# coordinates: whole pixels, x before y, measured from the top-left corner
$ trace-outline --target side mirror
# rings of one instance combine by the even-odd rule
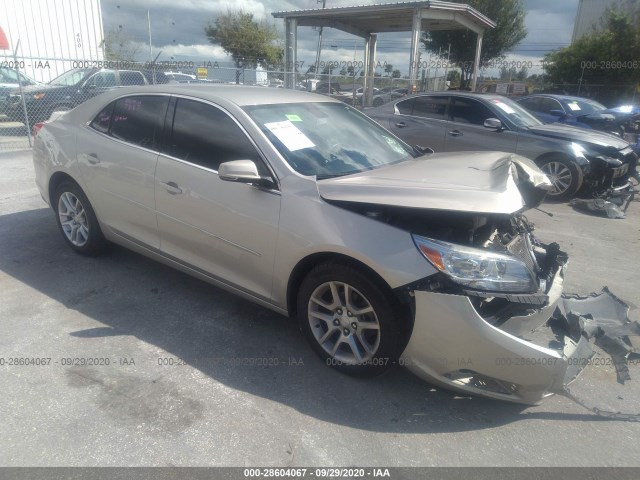
[[[502,122],[499,119],[495,118],[489,118],[484,121],[484,127],[490,129],[498,131],[503,130]]]
[[[423,155],[429,154],[433,154],[434,152],[433,148],[421,146],[419,145],[415,145],[414,148],[417,152]]]
[[[552,110],[548,113],[554,116],[560,117],[560,119],[564,119],[566,116],[565,112],[561,110],[553,109],[555,110]]]
[[[235,160],[220,164],[218,170],[218,175],[221,180],[242,183],[253,184],[265,187],[272,188],[273,184],[272,179],[261,177],[258,172],[256,164],[251,160]]]

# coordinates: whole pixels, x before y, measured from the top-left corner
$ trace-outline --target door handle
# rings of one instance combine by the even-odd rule
[[[173,194],[171,195],[182,194],[183,190],[174,182],[164,182],[160,181],[159,183],[164,186],[168,193]]]
[[[396,125],[394,126],[401,128],[405,127],[408,125],[404,122],[399,122],[394,124]]]
[[[449,131],[448,134],[455,137],[464,135],[463,134],[463,133],[458,130],[451,130],[453,131]]]
[[[94,164],[94,165],[100,162],[100,160],[97,154],[95,153],[91,153],[87,155],[87,159],[90,164]]]

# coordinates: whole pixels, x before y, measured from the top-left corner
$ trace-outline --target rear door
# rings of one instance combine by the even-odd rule
[[[220,180],[217,171],[220,164],[227,161],[248,159],[255,162],[260,173],[265,176],[271,175],[259,151],[244,131],[228,112],[209,103],[191,99],[177,98],[171,128],[163,154],[159,157],[155,186],[158,220],[162,251],[189,266],[235,287],[268,300],[271,295],[272,275],[280,209],[280,192],[255,187],[251,185]]]
[[[478,100],[468,97],[452,96],[449,108],[449,119],[446,130],[446,151],[482,151],[491,150],[507,152],[515,152],[517,145],[517,134],[507,129],[500,131],[492,130],[484,127],[484,122],[489,118],[496,118],[500,119],[500,115]]]
[[[444,95],[426,95],[408,98],[395,104],[396,114],[390,119],[389,126],[391,131],[412,146],[430,147],[436,152],[445,150],[446,115],[448,96]]]
[[[169,96],[151,95],[135,95],[121,98],[111,103],[98,114],[87,128],[81,129],[77,139],[77,156],[84,181],[87,186],[87,193],[100,221],[116,233],[131,240],[158,248],[160,243],[157,228],[154,183],[160,138],[169,101]]]

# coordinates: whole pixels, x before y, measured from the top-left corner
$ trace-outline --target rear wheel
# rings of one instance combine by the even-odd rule
[[[69,181],[63,181],[56,189],[54,203],[57,222],[64,239],[70,247],[79,253],[89,255],[99,254],[104,248],[106,243],[95,214],[91,205],[83,191],[76,183]]]
[[[574,196],[581,186],[581,182],[578,168],[572,161],[559,157],[544,160],[540,165],[541,170],[547,175],[552,184],[552,189],[547,193],[548,198],[556,200],[566,200]]]
[[[395,309],[391,294],[383,289],[359,269],[347,264],[328,262],[320,265],[312,270],[302,283],[298,297],[298,317],[301,329],[314,350],[328,365],[355,376],[373,376],[381,373],[396,363],[400,353],[402,333],[402,314]]]

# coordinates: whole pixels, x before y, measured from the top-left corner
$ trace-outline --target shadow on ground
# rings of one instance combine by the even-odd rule
[[[449,392],[437,390],[403,369],[396,368],[382,377],[369,380],[352,379],[327,368],[310,349],[293,321],[137,254],[115,246],[102,257],[88,258],[75,254],[65,245],[49,209],[39,209],[0,216],[0,270],[68,307],[102,323],[104,327],[67,332],[79,342],[89,342],[92,338],[129,335],[165,350],[167,355],[180,358],[213,379],[229,387],[286,405],[320,420],[371,431],[407,433],[446,432],[477,430],[530,418],[556,420],[597,421],[604,420],[589,414],[527,413],[524,406],[477,398],[461,398]],[[221,358],[277,358],[279,365],[267,367],[231,366],[215,360]],[[295,359],[297,365],[288,365],[289,359]]]

